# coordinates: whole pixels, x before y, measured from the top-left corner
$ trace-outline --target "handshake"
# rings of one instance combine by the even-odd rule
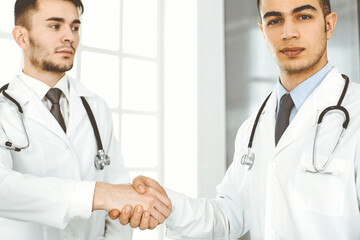
[[[134,180],[132,185],[128,184],[112,184],[101,182],[96,183],[93,202],[93,210],[104,210],[109,212],[109,217],[114,220],[118,218],[122,225],[126,225],[129,223],[132,228],[136,228],[138,227],[142,230],[149,229],[153,229],[164,222],[167,217],[171,214],[172,208],[171,202],[163,188],[153,179],[142,176],[138,176]]]

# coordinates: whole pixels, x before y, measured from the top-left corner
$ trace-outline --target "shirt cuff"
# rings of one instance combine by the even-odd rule
[[[94,192],[95,188],[95,183],[97,182],[84,181],[80,181],[82,182],[78,182],[75,188],[70,205],[70,207],[68,213],[68,217],[71,219],[87,219],[91,216],[92,210]]]

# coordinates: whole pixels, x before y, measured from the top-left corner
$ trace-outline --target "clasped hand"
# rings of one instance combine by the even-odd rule
[[[172,208],[171,202],[166,193],[164,189],[153,179],[142,176],[138,176],[138,177],[134,179],[132,186],[137,192],[138,196],[138,202],[127,202],[122,209],[121,212],[117,209],[112,209],[109,213],[109,217],[114,220],[118,218],[121,224],[124,225],[130,224],[133,229],[138,227],[142,230],[149,229],[153,229],[164,222],[167,217],[171,214]]]

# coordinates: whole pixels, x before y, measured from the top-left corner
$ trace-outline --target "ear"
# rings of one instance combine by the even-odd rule
[[[258,22],[258,25],[261,31],[264,38],[265,38],[263,26],[262,22]]]
[[[21,26],[15,26],[12,32],[13,37],[16,42],[20,48],[24,50],[25,52],[28,48],[29,39],[28,36],[28,30],[25,28]]]
[[[327,40],[330,40],[332,36],[335,29],[335,28],[337,21],[337,17],[336,13],[331,13],[327,15],[325,19],[326,23],[326,32]]]

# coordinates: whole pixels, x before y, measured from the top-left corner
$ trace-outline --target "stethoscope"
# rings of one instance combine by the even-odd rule
[[[335,173],[325,171],[330,161],[334,155],[345,132],[348,126],[350,119],[348,111],[341,105],[347,91],[349,83],[349,79],[346,75],[342,75],[345,81],[345,84],[341,95],[337,104],[337,105],[328,107],[322,111],[318,119],[316,129],[313,145],[312,158],[312,162],[313,170],[306,169],[303,171],[310,173],[330,175],[334,175],[338,174],[334,172]],[[323,119],[326,114],[334,110],[341,111],[344,115],[345,120],[342,125],[343,128],[338,139],[336,144],[331,153],[324,164],[320,167],[316,166],[315,155],[315,148],[317,136]],[[248,144],[248,152],[242,156],[241,160],[241,164],[248,167],[248,170],[250,170],[254,164],[255,156],[252,150],[252,145],[256,129],[261,115],[266,104],[272,93],[265,99],[258,112],[254,122],[250,137]]]
[[[86,99],[82,95],[81,99],[86,111],[91,123],[95,136],[97,143],[98,151],[95,157],[94,164],[97,170],[103,170],[105,166],[110,165],[111,161],[108,155],[104,151],[98,128],[92,111]],[[0,145],[0,147],[18,152],[25,149],[29,148],[30,142],[29,137],[25,127],[24,120],[24,115],[23,110],[21,106],[14,98],[9,95],[6,91],[9,85],[8,83],[0,89],[0,94],[3,93],[4,97],[11,101],[16,106],[18,110],[18,114],[21,120],[23,131],[25,134],[27,142],[26,145],[22,146],[17,145],[7,140],[4,145]]]

